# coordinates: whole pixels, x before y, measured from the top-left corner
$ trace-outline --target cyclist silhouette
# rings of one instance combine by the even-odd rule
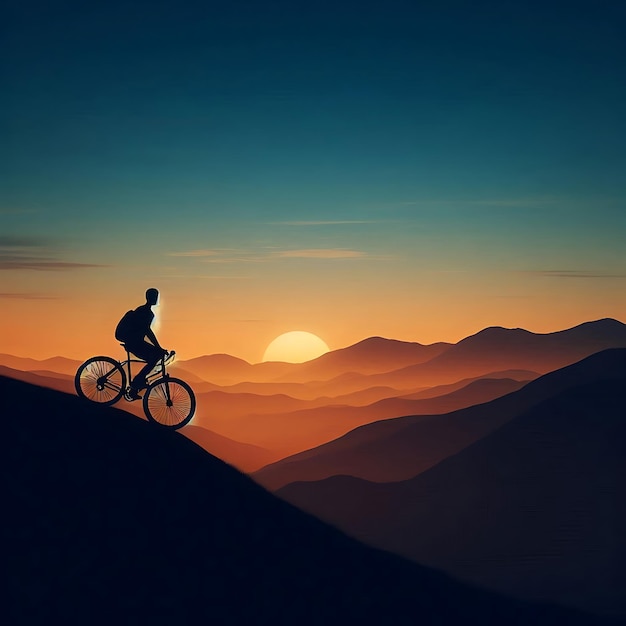
[[[151,288],[146,291],[146,303],[126,313],[118,325],[115,334],[116,338],[124,343],[126,350],[147,363],[131,381],[129,394],[132,399],[137,399],[141,398],[138,391],[147,387],[146,377],[166,352],[160,345],[151,327],[154,316],[151,307],[157,304],[159,296],[158,289]],[[151,343],[145,341],[146,336]]]

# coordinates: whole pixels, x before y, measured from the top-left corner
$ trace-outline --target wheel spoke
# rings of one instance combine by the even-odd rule
[[[95,402],[102,404],[113,404],[121,398],[125,384],[125,375],[119,363],[109,357],[94,357],[80,366],[75,377],[75,385],[78,395]]]
[[[185,424],[192,418],[195,407],[195,401],[192,397],[192,393],[182,381],[170,380],[160,382],[150,388],[144,406],[149,417],[154,421],[164,426],[177,428]],[[170,406],[168,406],[168,396],[170,401]]]

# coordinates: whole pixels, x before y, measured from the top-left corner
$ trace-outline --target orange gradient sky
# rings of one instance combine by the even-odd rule
[[[616,286],[624,283],[617,278],[542,274],[508,271],[504,269],[466,269],[448,270],[404,268],[402,260],[330,259],[296,259],[285,265],[277,262],[252,262],[236,276],[184,276],[167,267],[156,269],[143,266],[85,268],[40,271],[30,270],[4,270],[0,338],[0,352],[39,358],[61,355],[79,359],[98,353],[115,355],[120,349],[112,334],[119,317],[128,309],[142,304],[145,287],[156,286],[162,292],[155,327],[163,347],[176,350],[182,359],[213,353],[228,353],[252,362],[260,362],[269,343],[284,331],[305,330],[321,337],[333,350],[374,335],[424,343],[455,341],[490,325],[521,327],[537,332],[551,332],[604,316],[624,320],[626,297]]]

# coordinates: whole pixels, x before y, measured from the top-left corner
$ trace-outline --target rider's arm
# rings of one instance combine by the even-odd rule
[[[151,342],[157,347],[163,349],[160,345],[154,333],[150,328],[146,333],[146,335]]]

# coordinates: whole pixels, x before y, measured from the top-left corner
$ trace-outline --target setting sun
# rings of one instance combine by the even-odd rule
[[[267,348],[263,357],[263,361],[280,361],[294,363],[299,363],[314,359],[329,351],[329,348],[325,342],[317,336],[311,333],[303,331],[292,331],[283,334],[272,341]]]

